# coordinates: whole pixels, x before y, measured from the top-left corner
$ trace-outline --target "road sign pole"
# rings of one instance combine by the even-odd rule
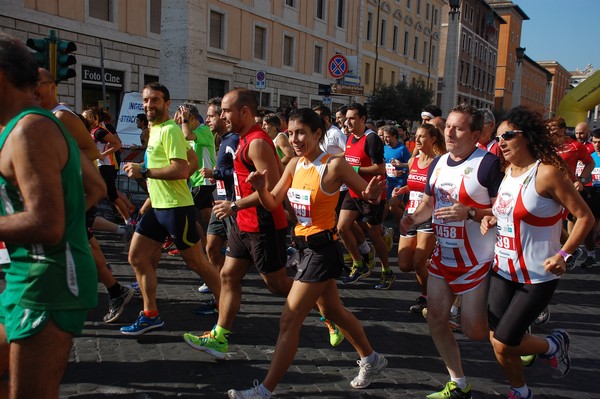
[[[263,89],[260,89],[259,92],[259,107],[262,107],[262,99]]]

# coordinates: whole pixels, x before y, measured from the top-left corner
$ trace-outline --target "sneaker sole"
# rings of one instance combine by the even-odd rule
[[[129,291],[122,304],[119,308],[116,314],[111,318],[107,320],[104,320],[105,323],[111,323],[117,320],[122,314],[126,305],[129,303],[133,296],[135,292],[134,288],[130,287]]]
[[[125,335],[129,335],[134,336],[142,335],[150,331],[164,327],[164,322],[161,322],[161,324],[152,325],[140,330],[136,331],[125,331],[121,330],[120,332]]]
[[[374,288],[378,290],[387,290],[391,288],[393,284],[396,280],[395,276],[392,280],[383,284],[376,284]]]
[[[359,276],[354,280],[350,281],[343,280],[344,284],[352,284],[357,282],[364,278],[366,278],[370,276],[371,272],[370,271],[368,272],[363,274]]]
[[[226,357],[226,353],[220,352],[211,348],[200,346],[195,344],[188,339],[188,337],[184,336],[184,341],[192,348],[198,351],[201,351],[209,354],[219,359],[223,359]]]

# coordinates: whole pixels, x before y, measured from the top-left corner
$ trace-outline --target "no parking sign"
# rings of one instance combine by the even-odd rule
[[[344,55],[340,54],[335,54],[330,60],[328,64],[328,70],[331,76],[336,79],[340,79],[348,72],[349,66],[348,61]]]

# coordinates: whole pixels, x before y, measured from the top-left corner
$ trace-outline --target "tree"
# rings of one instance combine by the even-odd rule
[[[395,84],[381,84],[376,86],[372,94],[367,100],[367,104],[369,115],[372,119],[392,119],[397,121],[412,120],[420,120],[420,113],[423,107],[431,103],[434,95],[433,91],[426,88],[423,80],[419,79],[412,83],[408,84],[404,81],[400,81]]]

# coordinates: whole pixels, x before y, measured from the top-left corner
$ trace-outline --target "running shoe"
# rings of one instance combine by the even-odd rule
[[[388,252],[393,248],[394,240],[394,232],[393,228],[389,227],[385,227],[384,230],[383,238]]]
[[[149,317],[145,316],[143,311],[141,311],[138,318],[132,325],[123,327],[120,330],[122,334],[129,335],[135,335],[133,336],[141,335],[152,330],[161,328],[165,325],[160,316],[153,317]]]
[[[176,248],[175,249],[168,251],[168,255],[172,256],[176,256],[180,255],[180,250]]]
[[[449,381],[445,386],[443,390],[438,392],[433,393],[427,396],[428,399],[471,399],[471,385],[467,383],[466,387],[463,389],[459,388],[455,381]]]
[[[362,255],[364,264],[368,267],[368,268],[370,272],[373,268],[375,264],[375,255],[376,253],[373,244],[369,243],[369,247],[370,249],[368,253]]]
[[[591,268],[596,264],[596,260],[595,257],[591,256],[587,256],[585,260],[582,262],[580,266],[583,268]]]
[[[376,360],[372,363],[363,363],[361,359],[356,362],[359,366],[359,374],[352,380],[350,384],[353,388],[360,389],[366,388],[372,383],[373,377],[379,374],[384,370],[388,363],[387,359],[381,354],[377,354]]]
[[[199,351],[203,351],[219,359],[222,359],[226,357],[228,350],[228,341],[221,342],[217,340],[212,331],[208,331],[200,336],[196,336],[190,333],[185,333],[183,336],[184,340],[188,345],[194,349]]]
[[[550,317],[550,311],[548,306],[546,306],[546,307],[537,317],[534,321],[535,326],[536,325],[543,325],[547,323],[549,321]]]
[[[218,313],[218,306],[213,297],[213,299],[199,302],[201,303],[194,310],[196,314],[201,315],[205,315],[214,314]]]
[[[375,289],[380,290],[386,290],[390,288],[395,280],[396,280],[396,276],[394,272],[390,270],[391,271],[385,272],[381,272],[380,283],[375,285]]]
[[[555,371],[553,378],[563,378],[569,373],[571,366],[571,360],[569,354],[570,338],[568,333],[564,330],[557,330],[547,337],[557,345],[558,349],[554,354],[549,356],[545,355],[540,355],[549,361],[550,365]]]
[[[427,306],[427,298],[422,295],[416,299],[415,304],[414,304],[408,309],[413,313],[422,313],[425,308],[426,310]]]
[[[343,334],[336,325],[335,323],[328,319],[327,319],[323,316],[321,316],[320,321],[324,322],[328,328],[330,336],[330,344],[334,347],[339,345],[344,339],[345,338]]]
[[[141,296],[141,291],[139,285],[140,284],[136,281],[133,281],[130,286],[134,289],[134,295],[137,296]]]
[[[522,396],[518,391],[511,387],[507,399],[533,399],[533,394],[531,390],[529,389],[528,388],[528,393],[526,396]]]
[[[362,262],[357,264],[353,264],[350,275],[344,278],[343,281],[346,284],[352,284],[360,280],[369,276],[371,272],[369,268]]]
[[[104,322],[111,323],[115,321],[120,317],[123,312],[125,307],[129,302],[133,296],[135,291],[133,287],[127,286],[121,286],[121,294],[117,297],[109,299],[109,309],[107,314],[103,318]]]
[[[168,236],[162,245],[162,249],[164,250],[168,250],[174,245],[174,241],[172,237],[170,236]]]
[[[209,287],[204,283],[198,288],[198,291],[201,293],[211,293],[211,291]]]
[[[573,253],[572,256],[566,266],[566,270],[569,271],[573,270],[575,268],[575,264],[578,258],[582,255],[583,255],[583,251],[582,249],[578,247]]]
[[[233,399],[264,399],[264,396],[260,393],[259,388],[259,384],[258,380],[254,380],[253,387],[247,390],[239,391],[232,389],[227,392],[228,398]]]

